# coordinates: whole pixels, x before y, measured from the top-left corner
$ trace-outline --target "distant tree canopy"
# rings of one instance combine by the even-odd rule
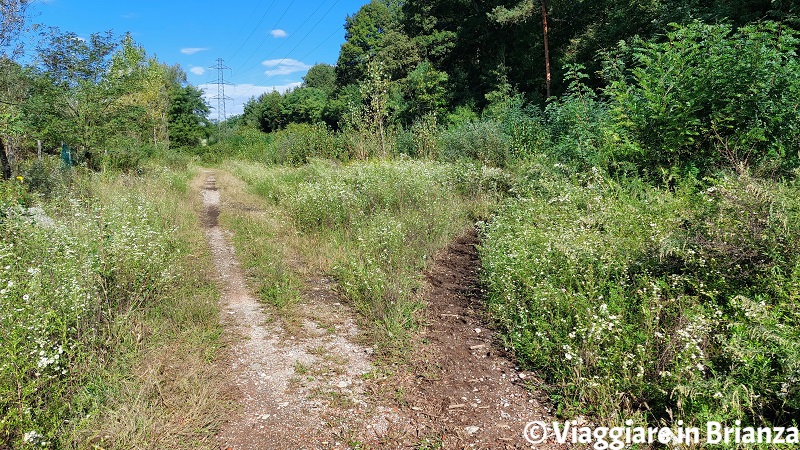
[[[120,38],[111,32],[95,33],[86,38],[51,27],[41,33],[37,47],[36,65],[23,66],[6,57],[0,57],[0,105],[0,136],[6,143],[13,138],[15,146],[40,140],[46,149],[56,149],[63,143],[76,149],[88,165],[100,163],[96,156],[104,157],[120,149],[128,150],[141,147],[166,148],[170,146],[196,146],[209,132],[208,109],[199,90],[186,84],[186,75],[180,67],[167,65],[148,55],[142,46],[134,42],[129,34]],[[9,2],[2,2],[4,34],[8,22],[12,28],[19,19],[7,13]],[[10,41],[0,35],[0,45]],[[9,171],[4,159],[4,175]]]
[[[622,41],[663,41],[673,24],[689,24],[696,20],[711,24],[727,24],[734,29],[758,21],[780,21],[787,27],[798,28],[799,3],[791,0],[728,0],[705,2],[669,0],[576,2],[559,0],[492,0],[485,2],[466,2],[462,0],[436,0],[424,2],[402,2],[395,0],[373,0],[345,19],[345,37],[336,66],[316,65],[309,72],[300,88],[281,96],[271,94],[252,99],[245,110],[245,121],[267,132],[294,122],[324,121],[334,128],[339,127],[345,117],[367,100],[353,97],[353,86],[362,87],[369,78],[369,65],[389,79],[387,90],[390,121],[407,126],[425,115],[467,108],[479,112],[493,101],[513,93],[522,94],[527,102],[543,105],[549,89],[553,95],[562,95],[567,87],[563,81],[567,65],[580,64],[588,75],[587,85],[596,88],[604,86],[609,82],[603,77],[604,64]]]

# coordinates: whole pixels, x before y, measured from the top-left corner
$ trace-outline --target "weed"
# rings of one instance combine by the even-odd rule
[[[798,298],[798,256],[794,250],[800,241],[800,207],[792,188],[741,176],[715,181],[706,189],[683,187],[673,192],[659,190],[631,180],[618,184],[596,169],[587,174],[575,174],[572,181],[538,168],[536,179],[526,187],[532,192],[507,201],[483,231],[485,238],[481,253],[490,309],[504,332],[504,339],[526,366],[540,372],[554,386],[559,405],[565,415],[584,413],[584,408],[612,423],[616,418],[643,415],[654,423],[673,420],[741,420],[751,424],[792,423],[786,412],[797,408],[797,306],[790,298]]]
[[[219,337],[214,287],[207,280],[208,260],[188,256],[201,253],[203,238],[198,232],[193,212],[181,215],[176,204],[191,212],[192,205],[166,183],[167,174],[158,174],[147,179],[113,174],[98,175],[75,173],[68,186],[58,184],[60,177],[50,177],[42,168],[39,184],[51,198],[39,202],[46,221],[33,220],[15,212],[0,220],[0,282],[0,329],[4,338],[0,358],[0,446],[21,447],[24,443],[65,447],[93,441],[102,446],[125,446],[132,443],[157,442],[170,447],[191,447],[214,432],[215,420],[209,415],[221,405],[216,377],[220,375],[207,367],[213,358]],[[183,406],[192,404],[193,418]],[[159,385],[157,396],[150,388]]]
[[[467,165],[452,165],[413,161],[384,161],[356,162],[341,166],[317,159],[298,169],[232,164],[233,171],[244,179],[253,191],[278,207],[274,214],[287,216],[289,224],[301,233],[290,238],[295,242],[297,251],[320,261],[318,269],[333,275],[338,283],[338,290],[371,325],[371,329],[378,342],[376,347],[382,355],[401,354],[406,345],[407,334],[418,327],[418,311],[422,306],[415,294],[420,284],[420,273],[426,266],[429,257],[474,218],[486,210],[485,204],[493,200],[503,188],[496,188],[505,178],[500,169],[483,170]],[[260,233],[249,232],[241,238],[255,252],[266,256],[271,249]],[[280,258],[264,257],[254,266],[266,267]],[[469,171],[485,174],[477,184],[470,178]],[[466,193],[462,197],[453,190]]]

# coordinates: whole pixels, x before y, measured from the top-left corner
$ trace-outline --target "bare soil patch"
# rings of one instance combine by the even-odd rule
[[[495,339],[487,320],[478,282],[479,263],[476,247],[478,240],[474,229],[470,229],[436,255],[426,275],[427,284],[422,296],[427,305],[427,325],[412,359],[412,373],[406,376],[398,375],[383,386],[384,391],[392,390],[410,424],[406,434],[418,443],[427,441],[448,449],[472,448],[491,449],[533,448],[523,437],[526,422],[538,420],[552,422],[546,399],[527,388],[526,384],[536,383],[534,375],[519,370]],[[561,448],[553,443],[543,443],[535,448]]]
[[[322,282],[313,283],[310,289],[316,294],[307,296],[306,308],[314,312],[301,322],[303,333],[288,333],[272,311],[260,304],[250,293],[226,231],[218,225],[217,220],[222,205],[214,173],[208,173],[202,193],[204,202],[204,224],[222,289],[222,311],[226,332],[234,336],[226,361],[233,381],[232,394],[240,407],[222,427],[218,437],[221,449],[324,449],[345,448],[369,409],[365,400],[361,376],[372,369],[366,350],[352,343],[349,338],[357,333],[349,311],[339,302],[333,301],[335,294]]]

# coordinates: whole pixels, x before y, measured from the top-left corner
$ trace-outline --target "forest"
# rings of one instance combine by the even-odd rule
[[[298,302],[302,277],[280,258],[319,251],[318,270],[334,279],[337,291],[358,314],[384,368],[407,362],[424,323],[419,297],[430,258],[467,227],[477,229],[481,299],[500,342],[519,366],[536,374],[557,418],[588,416],[593,423],[659,425],[740,420],[744,426],[797,427],[800,404],[800,4],[791,0],[697,0],[599,1],[523,0],[372,0],[344,20],[344,40],[337,62],[312,66],[297,89],[250,98],[241,115],[215,122],[201,90],[187,82],[184,69],[157,60],[130,36],[98,31],[88,39],[54,28],[39,29],[34,59],[23,59],[16,37],[26,25],[26,0],[3,2],[0,41],[0,157],[3,171],[0,198],[0,448],[126,448],[143,441],[161,448],[194,448],[218,430],[214,416],[225,395],[211,387],[222,375],[207,367],[224,344],[211,300],[217,296],[199,222],[185,212],[199,209],[191,186],[202,167],[231,173],[282,225],[259,225],[222,215],[259,299],[280,310]],[[204,401],[191,413],[179,405],[202,385]],[[168,365],[167,356],[185,352],[193,370]],[[128,423],[120,417],[131,412],[152,422]]]

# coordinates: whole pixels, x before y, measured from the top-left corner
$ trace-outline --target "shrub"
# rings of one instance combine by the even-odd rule
[[[571,181],[548,175],[539,162],[529,168],[538,182],[505,203],[494,220],[484,227],[485,240],[481,252],[489,307],[504,332],[504,338],[524,365],[545,375],[554,386],[553,397],[566,415],[590,410],[610,423],[637,414],[654,424],[679,420],[697,425],[707,420],[738,421],[752,425],[787,425],[796,419],[800,397],[798,382],[800,343],[800,257],[795,250],[800,243],[800,205],[795,188],[742,176],[714,181],[708,191],[678,186],[676,192],[660,191],[636,181],[613,182],[599,170],[575,174]]]
[[[479,161],[484,164],[502,167],[513,159],[510,136],[504,131],[502,123],[492,120],[481,120],[483,121],[470,122],[457,127],[451,128],[441,134],[441,143],[439,153],[439,159],[450,162],[466,159],[471,159]]]
[[[29,191],[37,193],[47,198],[56,193],[65,185],[70,175],[70,171],[65,171],[60,168],[61,163],[58,158],[48,157],[40,161],[40,160],[25,161],[21,164],[20,171],[23,177],[23,183],[27,186]]]
[[[763,174],[787,174],[800,163],[800,61],[796,53],[800,41],[798,32],[780,23],[768,21],[734,30],[728,25],[708,25],[696,22],[669,33],[666,40],[643,43],[630,50],[633,66],[626,70],[620,59],[611,61],[611,82],[605,93],[612,99],[613,110],[618,122],[633,133],[646,152],[639,165],[656,175],[660,169],[678,168],[706,175],[719,168],[738,169],[740,165],[750,165]]]
[[[292,165],[301,165],[307,162],[311,158],[327,158],[345,161],[350,157],[338,135],[330,130],[322,123],[312,125],[306,124],[290,124],[285,129],[272,133],[273,139],[271,145],[275,158],[271,161],[263,161]]]

